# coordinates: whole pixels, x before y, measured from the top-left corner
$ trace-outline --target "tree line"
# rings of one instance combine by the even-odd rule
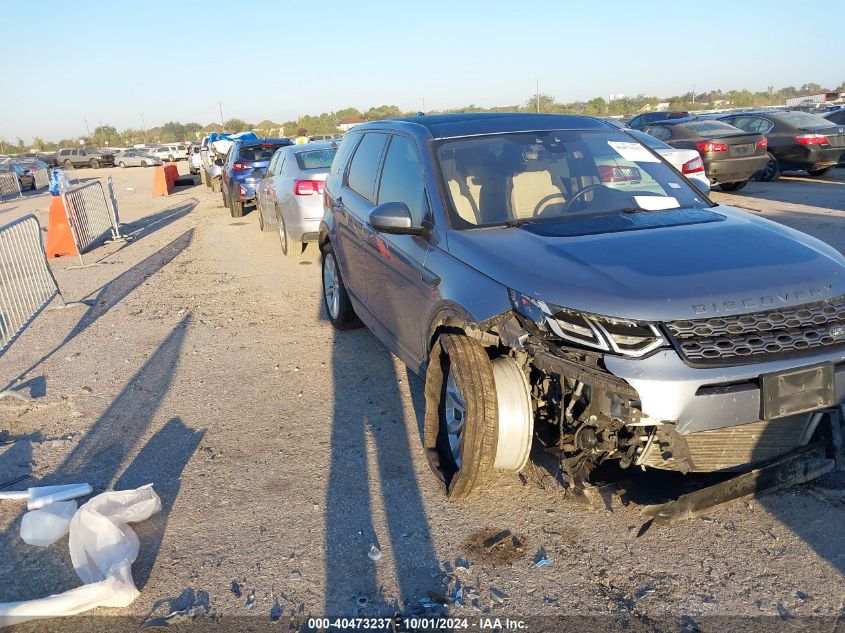
[[[99,125],[89,136],[62,139],[56,142],[47,141],[37,136],[28,147],[20,137],[15,145],[0,139],[0,153],[15,153],[33,149],[41,151],[54,150],[61,147],[76,147],[80,145],[103,147],[121,147],[144,143],[163,143],[198,140],[209,131],[240,132],[254,130],[267,136],[274,135],[292,136],[337,133],[339,121],[349,118],[375,120],[416,115],[417,111],[405,112],[395,105],[383,105],[362,111],[352,107],[314,115],[303,115],[297,119],[278,124],[267,122],[253,124],[237,118],[226,120],[222,127],[218,124],[203,126],[196,122],[184,123],[172,121],[160,126],[144,130],[130,128],[119,132],[111,125]],[[443,110],[431,110],[426,114],[497,111],[511,111],[578,114],[597,116],[624,116],[653,108],[659,103],[668,103],[669,109],[700,110],[722,107],[743,108],[781,105],[790,98],[824,92],[825,88],[815,83],[808,83],[798,87],[790,86],[778,89],[770,86],[765,90],[756,92],[745,90],[714,90],[697,94],[692,92],[666,98],[646,95],[620,96],[611,100],[598,97],[585,101],[559,102],[551,95],[541,94],[530,97],[524,103],[486,108],[472,104],[458,108]],[[844,81],[832,91],[845,91]]]

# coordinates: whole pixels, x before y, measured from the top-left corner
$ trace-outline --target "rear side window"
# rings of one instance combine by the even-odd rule
[[[380,183],[378,199],[379,204],[386,202],[403,202],[408,206],[415,226],[419,226],[429,210],[422,172],[414,145],[410,140],[400,136],[393,136],[385,160]]]
[[[370,133],[364,135],[356,150],[351,162],[347,177],[347,183],[348,187],[371,202],[374,200],[374,188],[377,171],[387,138],[387,134],[375,133]]]
[[[331,165],[338,148],[324,148],[324,149],[304,151],[295,153],[297,163],[300,170],[328,169]]]
[[[645,129],[645,131],[648,135],[652,136],[657,139],[661,140],[665,140],[669,139],[672,135],[671,130],[664,126],[650,126]]]
[[[329,178],[336,178],[344,168],[350,155],[355,148],[360,137],[356,134],[350,134],[343,140],[333,161],[329,173]]]

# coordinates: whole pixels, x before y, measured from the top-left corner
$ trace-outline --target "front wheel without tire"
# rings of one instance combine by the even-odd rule
[[[120,163],[119,161],[119,167],[122,168],[126,168],[126,166],[125,162],[121,161]]]
[[[95,168],[95,169],[100,167],[100,165],[99,161],[95,159],[91,159],[89,164],[91,168]]]
[[[330,320],[334,328],[341,330],[353,329],[362,325],[354,311],[343,281],[332,246],[329,242],[323,249],[322,264],[322,280],[324,304]]]
[[[480,342],[463,334],[442,334],[439,339],[440,354],[431,358],[431,363],[438,363],[442,378],[437,412],[439,423],[436,445],[437,464],[431,464],[446,484],[448,497],[453,500],[463,499],[484,485],[494,468],[498,441],[498,403],[492,362]]]
[[[244,205],[243,201],[239,200],[230,200],[229,206],[231,215],[234,218],[239,218],[243,217],[244,211]]]
[[[720,188],[724,191],[731,192],[740,190],[746,186],[749,180],[745,180],[745,181],[729,183],[721,183]]]
[[[221,191],[221,181],[219,178],[215,178],[211,180],[211,188],[213,193],[220,193]]]

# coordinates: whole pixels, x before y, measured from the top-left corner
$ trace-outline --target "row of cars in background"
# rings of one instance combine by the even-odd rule
[[[301,255],[308,243],[317,241],[319,224],[323,214],[322,196],[324,184],[339,144],[339,140],[311,140],[297,144],[286,138],[259,138],[252,134],[226,136],[215,135],[204,139],[199,151],[191,154],[189,165],[201,173],[203,182],[221,195],[223,204],[234,217],[243,217],[246,205],[254,205],[258,213],[260,230],[278,232],[283,255],[293,257]]]
[[[845,108],[835,108],[820,115],[796,110],[774,109],[737,111],[695,116],[685,111],[670,111],[643,113],[631,119],[627,124],[617,120],[612,121],[614,125],[641,131],[674,148],[695,150],[700,154],[708,183],[729,192],[743,188],[752,177],[764,181],[775,181],[783,171],[795,170],[806,171],[811,177],[820,176],[833,167],[845,163]]]

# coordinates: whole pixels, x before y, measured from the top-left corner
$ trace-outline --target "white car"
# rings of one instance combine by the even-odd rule
[[[680,149],[672,147],[644,132],[630,128],[624,128],[626,132],[633,135],[642,143],[652,149],[683,174],[699,188],[706,193],[710,191],[710,182],[706,175],[703,162],[698,151],[691,149]]]
[[[187,149],[178,145],[167,145],[155,148],[151,148],[149,154],[163,161],[173,162],[188,158]]]

